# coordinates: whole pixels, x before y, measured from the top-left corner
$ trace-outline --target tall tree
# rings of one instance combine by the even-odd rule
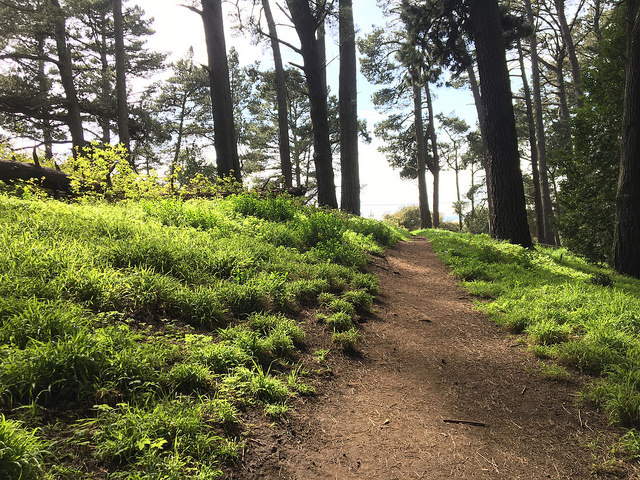
[[[341,178],[342,182],[341,191],[341,209],[360,216],[360,190],[358,148],[357,86],[357,78],[355,33],[352,0],[339,0],[339,38],[340,68],[339,87]]]
[[[413,92],[414,112],[414,119],[416,142],[417,173],[418,179],[421,228],[432,228],[432,221],[429,206],[425,177],[427,152],[426,138],[424,130],[422,111],[422,92],[420,84],[416,79],[412,87]]]
[[[57,64],[68,107],[68,116],[67,120],[72,139],[74,154],[77,154],[81,148],[85,147],[84,132],[82,122],[80,104],[74,82],[73,68],[71,54],[67,45],[67,39],[66,18],[58,0],[50,0],[51,4],[54,9],[54,36],[57,48],[58,60]]]
[[[285,188],[291,188],[293,184],[292,175],[291,154],[289,142],[288,116],[287,101],[287,94],[285,74],[276,25],[270,6],[269,0],[262,0],[262,3],[268,28],[271,45],[274,59],[275,75],[275,85],[277,101],[279,140],[279,152],[282,175],[284,179]]]
[[[114,37],[115,43],[116,75],[116,82],[118,121],[118,131],[120,143],[125,147],[129,161],[135,170],[135,164],[130,153],[129,116],[129,111],[127,97],[126,74],[126,60],[124,38],[124,32],[122,6],[122,0],[113,0]]]
[[[614,268],[620,272],[640,278],[640,0],[628,0],[626,5],[627,11],[627,59],[622,138],[622,146],[618,190],[616,204],[616,219],[614,232],[613,263]]]
[[[433,221],[432,223],[434,228],[439,228],[440,219],[439,208],[439,187],[440,161],[434,122],[434,110],[431,92],[429,86],[429,82],[425,82],[424,89],[427,105],[428,115],[427,136],[431,143],[431,160],[427,160],[427,165],[433,176]]]
[[[493,208],[491,226],[494,237],[514,242],[526,247],[532,247],[530,234],[527,221],[522,174],[520,169],[518,147],[509,76],[506,60],[500,13],[497,0],[473,0],[469,6],[470,24],[474,42],[479,71],[481,96],[484,109],[484,119],[489,157],[487,162],[488,194],[492,200]]]
[[[458,215],[459,223],[459,230],[462,231],[464,201],[463,203],[461,196],[459,175],[464,166],[461,162],[460,151],[469,129],[468,124],[463,120],[453,114],[448,116],[444,115],[438,115],[442,130],[450,140],[452,147],[445,150],[449,150],[446,155],[448,166],[455,171],[455,177],[457,201],[455,210]]]
[[[237,144],[237,138],[233,114],[233,106],[230,86],[223,18],[221,0],[201,0],[202,10],[192,9],[201,15],[205,32],[205,38],[208,54],[208,64],[213,115],[217,170],[220,177],[234,176],[237,181],[241,181],[241,175]]]
[[[538,185],[534,185],[540,196],[541,221],[538,227],[538,242],[546,244],[555,244],[556,235],[553,226],[553,215],[547,169],[547,154],[545,129],[543,119],[542,92],[538,54],[537,28],[534,28],[529,38],[531,64],[533,96],[533,104],[536,147],[532,153],[537,155],[537,172],[534,172],[534,183],[537,179]],[[535,18],[530,0],[525,0],[525,7],[528,21],[535,26]]]
[[[335,187],[331,145],[329,135],[329,128],[326,84],[324,79],[325,66],[316,36],[317,29],[324,20],[324,12],[313,13],[310,6],[309,0],[287,0],[287,5],[301,45],[297,51],[303,58],[303,69],[308,87],[314,140],[314,159],[318,191],[318,201],[320,205],[338,209]]]

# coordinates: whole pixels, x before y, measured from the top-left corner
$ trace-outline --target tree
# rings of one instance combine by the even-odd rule
[[[234,176],[237,181],[241,181],[241,175],[234,118],[228,67],[221,0],[201,0],[202,10],[192,9],[201,15],[205,32],[205,38],[208,54],[208,66],[210,81],[210,91],[214,123],[216,158],[218,177]]]
[[[68,124],[72,139],[74,154],[77,154],[81,148],[85,147],[84,132],[82,122],[80,106],[74,80],[73,68],[71,55],[67,45],[67,32],[65,19],[65,15],[57,0],[49,0],[54,9],[53,19],[54,25],[54,36],[56,44],[58,56],[57,66],[59,71],[61,82],[65,93],[65,97],[68,107]]]
[[[395,114],[376,124],[376,134],[386,141],[386,145],[379,148],[394,168],[401,168],[401,177],[418,179],[419,206],[424,229],[430,227],[434,224],[430,216],[426,184],[426,165],[433,171],[439,171],[439,164],[436,170],[433,163],[435,156],[429,158],[424,127],[422,85],[427,85],[430,74],[422,64],[423,56],[409,44],[403,31],[392,31],[388,33],[381,29],[376,29],[358,43],[361,52],[364,56],[361,62],[361,71],[369,82],[385,86],[374,94],[373,100],[377,109],[387,112],[399,109],[402,113]],[[434,195],[434,205],[439,199]],[[435,186],[433,194],[438,194]]]
[[[451,142],[450,146],[445,146],[444,151],[444,155],[450,168],[454,170],[455,174],[455,178],[457,199],[457,211],[459,222],[459,230],[462,231],[463,221],[463,212],[464,202],[462,201],[460,189],[459,174],[464,167],[461,161],[460,150],[469,128],[468,124],[463,120],[453,114],[448,116],[440,114],[436,117],[440,120],[441,129],[447,136]]]
[[[281,170],[286,188],[292,188],[292,175],[291,154],[289,142],[288,116],[287,103],[287,94],[285,72],[282,59],[276,26],[270,6],[269,0],[262,0],[269,33],[274,60],[275,76],[275,85],[277,102],[279,141],[279,150]]]
[[[124,39],[124,32],[122,6],[122,0],[113,0],[114,35],[115,43],[116,75],[116,82],[118,121],[118,130],[120,143],[123,144],[127,152],[128,159],[134,169],[136,164],[132,162],[130,151],[129,118],[129,111],[127,98],[126,75],[126,61]]]
[[[493,209],[491,223],[492,233],[494,237],[514,242],[526,247],[532,247],[530,232],[527,223],[522,176],[520,169],[515,122],[511,94],[499,8],[496,0],[475,0],[470,3],[469,14],[480,78],[480,86],[489,157],[487,162],[488,194],[492,200]]]
[[[629,0],[626,5],[627,11],[627,58],[621,155],[620,172],[616,202],[616,214],[613,249],[613,266],[618,271],[635,277],[640,278],[640,95],[640,0]]]
[[[342,181],[341,196],[341,209],[360,216],[360,188],[358,154],[358,133],[356,63],[356,50],[352,0],[339,0],[340,68],[339,88],[341,177]]]
[[[329,128],[327,98],[325,75],[325,63],[315,34],[324,19],[325,11],[312,12],[309,0],[287,0],[287,5],[296,31],[300,41],[300,48],[295,49],[303,58],[303,67],[309,94],[314,143],[314,159],[318,192],[318,204],[332,208],[338,208],[335,188],[331,145],[329,135]]]

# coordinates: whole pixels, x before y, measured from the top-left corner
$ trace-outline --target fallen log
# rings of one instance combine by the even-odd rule
[[[35,178],[39,186],[57,193],[72,195],[71,185],[71,181],[68,175],[61,171],[45,167],[40,167],[33,164],[14,161],[0,160],[0,181],[7,183],[14,183],[19,180],[28,181]]]

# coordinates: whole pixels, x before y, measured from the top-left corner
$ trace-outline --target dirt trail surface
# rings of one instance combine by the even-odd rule
[[[606,420],[593,412],[580,410],[574,405],[579,379],[567,384],[544,379],[539,372],[539,363],[518,342],[473,309],[472,299],[456,285],[447,268],[436,258],[427,239],[419,238],[411,242],[402,242],[372,263],[370,270],[380,278],[381,291],[374,314],[363,325],[362,355],[335,365],[333,379],[320,385],[318,395],[297,405],[283,426],[257,427],[260,440],[251,443],[245,459],[230,478],[307,480],[322,479],[545,479],[594,479],[593,465],[602,465],[605,459],[599,454],[619,432],[607,431]],[[635,478],[629,466],[616,466],[618,478]]]

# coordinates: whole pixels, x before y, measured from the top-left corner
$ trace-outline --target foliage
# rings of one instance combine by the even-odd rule
[[[489,314],[490,318],[512,331],[526,333],[536,355],[556,360],[560,365],[594,376],[594,382],[583,391],[583,399],[599,404],[616,421],[627,427],[640,429],[640,366],[639,362],[640,342],[640,282],[614,273],[607,269],[589,263],[566,250],[539,247],[534,251],[510,244],[493,241],[486,235],[475,236],[432,230],[421,232],[430,238],[439,257],[452,267],[454,273],[469,292],[488,301],[477,303],[477,308]],[[562,380],[567,377],[562,369],[545,367],[544,374]],[[612,286],[599,284],[591,279],[605,275],[612,281]]]
[[[407,206],[392,214],[385,214],[383,218],[386,222],[401,228],[404,228],[410,231],[416,230],[420,228],[420,212],[418,206]]]
[[[42,459],[44,452],[44,445],[37,435],[37,431],[31,431],[24,429],[20,423],[12,420],[7,420],[4,415],[0,415],[0,478],[8,480],[30,480],[39,478],[42,471]]]
[[[332,313],[369,309],[378,284],[373,276],[360,270],[368,252],[376,254],[402,237],[389,225],[305,206],[285,196],[264,198],[245,193],[209,200],[154,199],[135,200],[138,183],[130,184],[114,169],[110,188],[100,179],[108,195],[128,198],[122,202],[103,202],[97,193],[73,203],[0,195],[0,247],[5,254],[0,262],[0,413],[10,416],[28,415],[32,425],[45,421],[38,413],[44,407],[60,420],[55,428],[42,422],[42,430],[26,431],[11,419],[1,425],[16,434],[15,445],[25,445],[24,452],[11,453],[25,465],[47,465],[42,474],[57,477],[64,469],[78,470],[77,478],[92,477],[94,464],[81,456],[92,450],[112,478],[217,478],[243,447],[238,427],[245,408],[259,408],[274,420],[286,414],[294,397],[314,393],[298,364],[306,342],[305,326],[293,319],[303,305],[318,305],[318,296],[332,294]],[[99,166],[118,160],[117,149],[100,157],[83,156],[77,161],[88,168],[92,157]],[[45,453],[39,438],[45,429],[47,438],[54,438],[52,457]],[[355,329],[344,342],[357,341]]]
[[[603,29],[598,54],[584,70],[582,83],[585,93],[582,108],[578,109],[574,121],[575,154],[558,159],[558,171],[562,178],[558,195],[559,206],[558,225],[564,244],[570,249],[595,261],[607,262],[612,251],[615,204],[620,158],[620,148],[625,76],[625,59],[619,53],[626,49],[624,9],[618,9]]]

